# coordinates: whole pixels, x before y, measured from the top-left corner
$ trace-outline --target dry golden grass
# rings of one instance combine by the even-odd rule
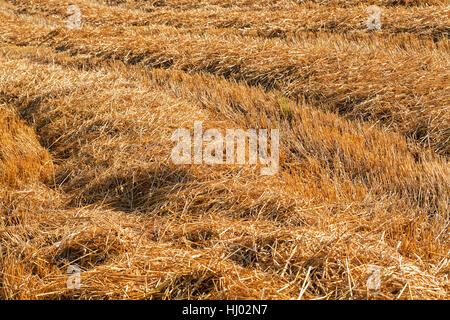
[[[0,298],[5,299],[369,299],[449,299],[450,149],[448,11],[444,1],[391,1],[384,7],[387,27],[372,34],[364,30],[367,4],[382,5],[380,0],[361,5],[359,1],[337,1],[231,1],[219,0],[197,1],[12,1],[0,1],[0,198]],[[176,166],[170,160],[172,132],[178,128],[192,128],[194,120],[203,120],[205,128],[280,128],[280,170],[277,176],[264,177],[252,165]],[[64,25],[68,3],[80,5],[84,23],[81,30],[67,30]],[[81,290],[66,288],[68,265],[81,266]],[[380,268],[381,284],[379,291],[366,288],[373,264]],[[305,21],[293,19],[299,14],[309,16]]]
[[[329,110],[338,112],[348,117],[383,122],[387,126],[394,126],[410,138],[417,140],[446,155],[449,151],[450,121],[448,115],[448,55],[442,54],[442,50],[448,51],[448,39],[444,38],[435,45],[433,41],[424,42],[410,37],[390,39],[372,37],[354,41],[345,37],[329,34],[286,41],[244,37],[239,35],[209,35],[184,34],[177,29],[153,27],[132,27],[126,28],[86,26],[79,32],[69,32],[63,28],[54,29],[52,25],[29,24],[34,20],[16,16],[12,13],[3,16],[4,20],[14,23],[15,30],[5,23],[3,35],[8,41],[22,45],[45,45],[53,47],[57,52],[66,51],[69,55],[79,55],[79,64],[88,66],[97,61],[115,59],[130,64],[178,69],[189,71],[205,71],[238,80],[243,80],[250,84],[279,89],[292,98],[305,99],[310,103]],[[91,15],[100,16],[101,9],[97,8]],[[99,37],[104,38],[103,42],[98,42]],[[103,20],[112,20],[111,15]],[[116,12],[118,18],[123,16]]]
[[[45,180],[45,176],[52,173],[51,158],[47,150],[40,145],[33,130],[17,117],[14,111],[7,107],[2,105],[0,108],[0,144],[2,147],[0,150],[0,183],[4,186],[12,187],[13,188],[25,182],[34,181]]]

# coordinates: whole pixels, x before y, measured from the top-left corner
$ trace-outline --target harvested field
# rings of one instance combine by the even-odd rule
[[[92,0],[0,0],[0,237],[0,299],[449,299],[450,147],[450,10],[446,0],[399,1],[189,0]],[[192,132],[195,122],[202,121],[203,130],[256,129],[279,129],[279,164],[276,175],[260,175],[261,164],[175,164],[173,132],[184,127]],[[367,30],[368,6],[381,7],[381,30]],[[68,5],[76,5],[81,11],[81,28],[67,28]],[[81,271],[81,288],[68,288],[68,268],[75,266]],[[374,269],[379,276],[374,289]]]

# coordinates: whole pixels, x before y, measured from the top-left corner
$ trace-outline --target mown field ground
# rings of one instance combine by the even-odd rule
[[[188,0],[57,0],[0,0],[0,299],[449,299],[450,91],[450,11],[447,1],[433,0],[398,1]],[[192,128],[194,121],[203,121],[203,127],[221,129],[278,128],[280,132],[280,166],[277,176],[261,176],[255,165],[176,165],[171,161],[172,133],[179,128]],[[381,9],[381,30],[367,30],[368,6],[377,4]],[[81,29],[67,29],[68,5],[77,5],[81,12]],[[81,288],[67,288],[68,266],[80,267]]]

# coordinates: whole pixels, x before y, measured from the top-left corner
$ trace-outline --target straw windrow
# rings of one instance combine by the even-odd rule
[[[442,1],[391,1],[383,9],[391,13],[384,30],[369,33],[363,30],[365,7],[354,1],[320,1],[235,1],[231,8],[228,1],[74,1],[83,11],[83,28],[69,31],[64,26],[67,1],[0,1],[0,197],[0,299],[253,299],[325,299],[447,299],[449,290],[449,162],[448,26]],[[193,127],[194,121],[202,121],[204,129],[273,128],[280,129],[280,168],[277,176],[261,176],[253,165],[175,165],[170,159],[173,130]],[[81,271],[81,289],[67,288],[67,267],[77,265]],[[374,291],[367,285],[375,267],[381,272],[380,288]],[[307,13],[311,19],[304,22],[288,19],[291,11]],[[332,25],[335,18],[326,11],[339,13],[340,24]],[[326,21],[324,30],[316,23]],[[401,24],[412,18],[407,28]],[[247,18],[250,27],[241,25]]]

